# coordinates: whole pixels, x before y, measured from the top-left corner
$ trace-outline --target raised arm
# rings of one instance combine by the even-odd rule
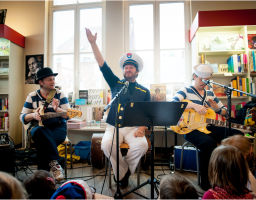
[[[97,33],[95,33],[95,35],[92,34],[90,30],[86,28],[86,32],[87,38],[92,48],[95,58],[98,63],[99,66],[102,67],[104,63],[104,59],[96,43],[97,37]]]

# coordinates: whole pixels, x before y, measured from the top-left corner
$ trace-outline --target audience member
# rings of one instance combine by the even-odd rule
[[[192,184],[185,178],[183,176],[175,174],[171,174],[173,175],[167,175],[162,178],[160,184],[160,199],[198,199],[198,195],[196,190]]]
[[[50,199],[50,198],[56,190],[56,188],[55,181],[53,177],[48,171],[44,170],[37,170],[34,174],[27,178],[24,183],[26,190],[27,190],[29,199]]]
[[[4,172],[0,172],[0,199],[25,199],[27,195],[26,191],[25,190],[20,181],[16,179],[16,178],[9,174]]]
[[[226,145],[231,145],[237,147],[242,153],[247,161],[250,162],[251,158],[254,157],[253,154],[253,150],[252,145],[249,140],[249,139],[241,135],[236,135],[227,138],[222,141],[221,144]],[[249,181],[247,187],[251,190],[256,194],[256,180],[253,174],[249,168],[249,175],[248,173],[249,179]],[[248,164],[250,167],[249,163]]]
[[[209,167],[209,180],[212,188],[206,191],[203,196],[203,199],[253,199],[254,195],[247,188],[248,176],[249,170],[248,165],[243,155],[239,149],[233,146],[229,145],[221,145],[215,149],[212,154],[210,158]]]
[[[94,199],[94,193],[84,180],[72,180],[66,182],[59,187],[52,196],[51,199]]]

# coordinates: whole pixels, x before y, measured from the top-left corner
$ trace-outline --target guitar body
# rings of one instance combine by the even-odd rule
[[[208,119],[212,119],[215,120],[216,116],[216,115],[215,111],[209,108],[207,109],[207,113],[204,115],[198,113],[193,109],[185,109],[184,113],[183,113],[181,118],[180,121],[177,126],[171,126],[171,129],[175,132],[179,134],[187,134],[194,130],[197,130],[206,134],[208,134],[211,132],[206,129],[207,124],[206,120]],[[191,102],[187,100],[186,100],[186,102]]]

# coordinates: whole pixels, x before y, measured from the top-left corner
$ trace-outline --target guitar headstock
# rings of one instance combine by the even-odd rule
[[[69,118],[80,117],[82,116],[82,112],[79,110],[68,109],[67,111],[67,115]]]

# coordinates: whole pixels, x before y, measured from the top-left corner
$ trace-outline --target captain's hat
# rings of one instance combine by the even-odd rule
[[[210,78],[212,76],[213,70],[211,66],[207,64],[199,64],[193,67],[194,74],[195,73],[198,77],[203,78]]]
[[[135,66],[138,72],[140,72],[143,68],[143,62],[140,56],[139,56],[135,53],[127,53],[123,55],[120,59],[120,66],[122,70],[126,64],[127,65],[130,64]]]

